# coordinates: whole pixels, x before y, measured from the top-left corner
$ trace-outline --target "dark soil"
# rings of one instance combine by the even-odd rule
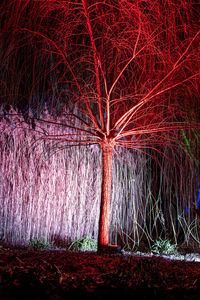
[[[142,258],[128,255],[98,255],[94,252],[88,252],[76,253],[68,251],[25,250],[5,248],[1,247],[0,252],[0,299],[75,299],[75,297],[81,297],[81,299],[121,299],[125,300],[130,299],[182,299],[200,299],[200,263],[196,262],[176,261],[165,260],[157,257]]]

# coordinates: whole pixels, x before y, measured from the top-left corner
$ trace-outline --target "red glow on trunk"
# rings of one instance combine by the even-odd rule
[[[102,180],[102,184],[101,205],[100,210],[99,229],[99,233],[98,242],[100,247],[103,246],[107,246],[109,243],[109,226],[110,204],[111,193],[112,171],[112,156],[113,148],[112,141],[106,139],[101,145],[102,147],[103,170]]]

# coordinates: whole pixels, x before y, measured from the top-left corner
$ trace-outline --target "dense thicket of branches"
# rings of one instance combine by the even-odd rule
[[[43,97],[61,101],[71,100],[76,101],[85,108],[83,95],[92,106],[94,113],[98,112],[97,100],[101,96],[102,111],[106,109],[106,98],[111,97],[111,123],[114,124],[120,116],[140,100],[154,88],[150,95],[151,97],[162,90],[161,95],[151,99],[151,103],[159,103],[161,97],[165,99],[164,104],[170,104],[173,115],[173,106],[180,104],[184,110],[181,94],[184,95],[184,100],[189,99],[190,105],[194,105],[199,87],[197,77],[190,83],[183,81],[199,71],[199,35],[189,45],[199,29],[199,22],[198,5],[190,1],[166,1],[164,6],[160,1],[87,1],[87,11],[92,33],[92,39],[82,1],[3,1],[1,8],[1,84],[2,90],[1,101],[5,103],[18,101],[19,105],[30,101],[36,106],[41,103]],[[170,72],[167,78],[155,88],[155,86]],[[162,91],[173,86],[175,86],[173,90]],[[120,74],[128,62],[128,67]],[[160,111],[159,104],[155,110]],[[120,73],[119,81],[115,82]],[[183,83],[176,87],[176,83]],[[179,96],[174,97],[177,92]],[[184,101],[186,106],[188,101]]]
[[[49,130],[58,134],[66,133],[66,128],[45,123],[41,125],[40,121],[34,120],[35,130],[25,120],[21,114],[13,109],[6,113],[1,106],[0,114],[0,239],[9,244],[21,246],[27,246],[31,240],[43,240],[58,246],[66,246],[72,241],[87,236],[97,240],[98,234],[98,221],[100,206],[102,173],[102,161],[99,147],[95,145],[84,147],[70,147],[70,143],[57,144],[39,140],[40,136]],[[182,242],[189,243],[193,240],[200,242],[198,231],[198,221],[194,216],[192,209],[192,201],[196,202],[198,197],[195,174],[193,170],[194,166],[191,162],[185,159],[184,150],[177,152],[171,153],[170,145],[165,145],[165,156],[170,156],[182,166],[180,170],[165,157],[156,157],[162,167],[161,171],[151,157],[134,151],[131,156],[127,151],[120,152],[124,159],[119,161],[115,154],[113,161],[111,205],[109,238],[112,243],[120,242],[126,249],[141,249],[145,243],[149,249],[154,240],[160,238],[169,238],[178,243]],[[41,116],[47,121],[52,117],[45,111]],[[67,133],[79,134],[74,130],[67,129]]]

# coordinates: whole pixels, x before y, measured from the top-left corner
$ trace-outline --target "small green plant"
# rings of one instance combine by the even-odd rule
[[[171,244],[170,240],[167,239],[163,240],[162,238],[158,238],[160,239],[156,240],[151,249],[151,250],[154,254],[158,254],[162,253],[167,254],[177,254],[177,246],[175,244]]]
[[[29,246],[29,247],[34,249],[35,250],[43,249],[49,247],[50,244],[47,242],[46,242],[42,239],[38,240],[40,239],[32,239],[31,241],[30,239]]]
[[[69,246],[69,250],[75,251],[79,251],[96,250],[97,248],[97,242],[91,238],[87,236],[82,238],[81,238],[75,241]]]

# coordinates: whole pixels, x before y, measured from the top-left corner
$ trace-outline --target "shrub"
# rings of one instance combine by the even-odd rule
[[[44,241],[45,240],[40,239],[42,240],[35,239],[31,239],[33,240],[30,240],[29,245],[29,247],[34,249],[35,250],[43,249],[49,247],[49,243]]]
[[[156,240],[151,249],[151,250],[154,254],[158,254],[162,253],[167,254],[176,254],[177,252],[177,246],[175,244],[171,244],[170,240],[167,239],[163,240],[162,238],[158,238],[160,239]]]
[[[82,238],[81,238],[75,241],[69,246],[69,250],[76,251],[82,251],[93,250],[97,250],[97,242],[93,239],[87,236]]]

